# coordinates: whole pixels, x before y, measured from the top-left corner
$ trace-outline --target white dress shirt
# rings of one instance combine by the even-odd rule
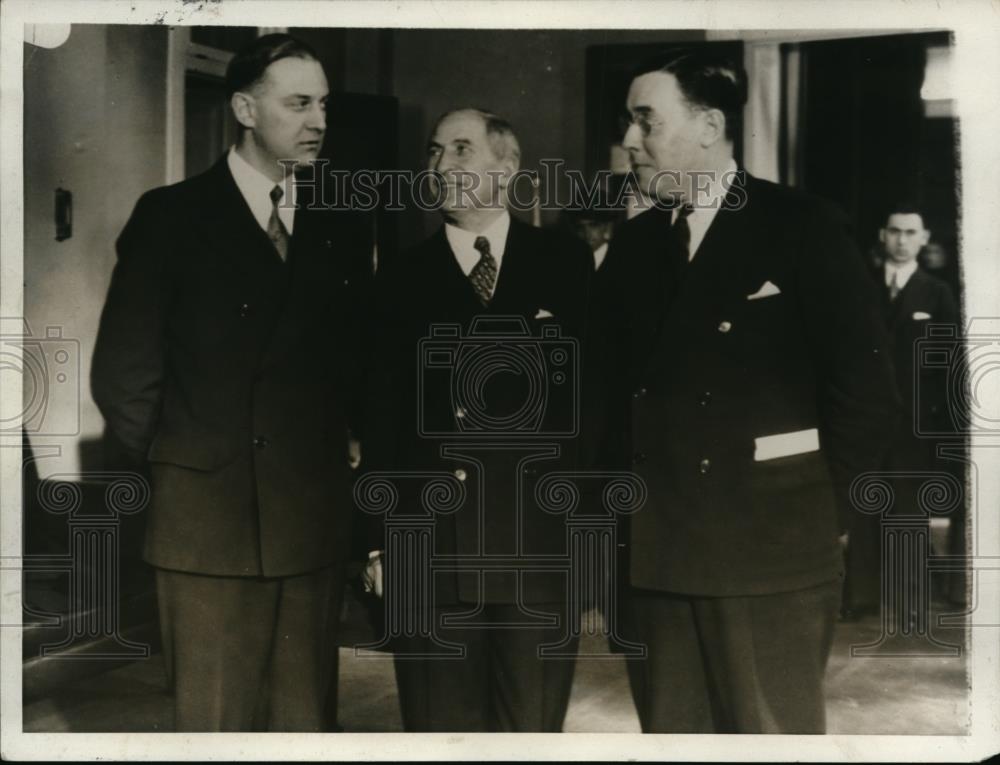
[[[887,288],[892,285],[894,275],[896,278],[896,286],[901,291],[918,268],[918,261],[914,259],[905,263],[897,264],[889,260],[885,261],[885,284]]]
[[[708,189],[700,194],[698,199],[687,219],[690,232],[689,253],[689,260],[693,259],[711,224],[719,210],[730,184],[724,183],[724,179],[730,179],[737,170],[736,162],[732,159],[720,177],[713,178]],[[675,208],[672,213],[671,223],[675,220],[678,210]]]
[[[486,237],[490,245],[490,252],[496,261],[497,269],[497,279],[494,283],[491,293],[495,291],[496,283],[499,279],[505,246],[511,221],[509,213],[505,210],[485,231],[477,233],[462,229],[449,223],[445,223],[445,232],[447,240],[456,259],[464,274],[468,277],[472,270],[481,258],[481,254],[474,246],[475,240],[481,236]]]
[[[227,157],[228,166],[239,189],[259,225],[266,233],[273,208],[270,193],[275,185],[281,185],[287,195],[289,185],[291,188],[291,199],[282,198],[278,205],[278,215],[290,236],[293,232],[296,197],[295,183],[276,183],[251,165],[232,146]]]
[[[599,270],[606,256],[608,249],[608,243],[606,242],[593,251],[593,254],[595,266],[595,270]]]

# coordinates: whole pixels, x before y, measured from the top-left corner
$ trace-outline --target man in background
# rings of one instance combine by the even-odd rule
[[[111,433],[137,463],[150,462],[153,488],[144,556],[155,568],[165,657],[173,683],[177,731],[321,730],[334,641],[353,506],[347,460],[348,427],[356,418],[360,332],[370,266],[365,230],[345,214],[311,209],[290,172],[310,165],[320,152],[326,127],[327,80],[314,52],[288,35],[270,34],[234,55],[225,78],[239,132],[238,142],[206,173],[142,195],[117,243],[118,257],[99,330],[92,369],[92,390]]]
[[[606,256],[609,244],[613,235],[616,222],[619,215],[613,211],[598,209],[579,209],[569,208],[564,213],[568,227],[577,237],[587,244],[593,255],[594,271],[599,272]]]
[[[631,591],[638,637],[649,649],[640,718],[645,732],[821,733],[825,727],[823,679],[839,605],[842,570],[841,542],[849,516],[848,485],[857,474],[878,465],[897,402],[876,295],[842,218],[823,201],[752,177],[737,167],[732,153],[747,90],[745,73],[730,61],[707,54],[687,52],[634,78],[627,99],[630,122],[624,140],[637,176],[657,205],[619,227],[603,266],[600,326],[607,331],[607,389],[629,419],[616,427],[629,434],[626,456],[649,490],[646,505],[631,518],[630,559]]]
[[[902,415],[894,431],[884,464],[884,469],[897,473],[920,473],[939,470],[956,470],[957,464],[940,461],[935,452],[939,441],[928,433],[947,433],[949,411],[948,392],[943,376],[915,362],[918,341],[926,337],[928,325],[946,324],[959,331],[959,308],[947,283],[925,271],[917,259],[931,238],[922,211],[912,203],[900,202],[890,207],[878,235],[883,254],[883,265],[873,273],[881,298],[882,317],[889,335],[897,391],[903,403]],[[847,558],[848,574],[845,595],[845,617],[855,617],[878,611],[881,599],[881,517],[854,512]],[[915,492],[916,482],[910,478],[894,480],[894,515],[926,516],[926,511],[920,509]],[[951,519],[952,532],[962,535],[954,554],[961,555],[965,549],[961,509]],[[915,587],[915,582],[905,582],[906,587]]]

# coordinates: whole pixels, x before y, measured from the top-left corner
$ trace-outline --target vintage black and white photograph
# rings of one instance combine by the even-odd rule
[[[272,1],[9,3],[3,4],[2,266],[0,348],[3,492],[3,755],[12,759],[766,759],[979,760],[1000,751],[996,668],[1000,644],[1000,305],[997,82],[1000,21],[995,3],[381,3]]]

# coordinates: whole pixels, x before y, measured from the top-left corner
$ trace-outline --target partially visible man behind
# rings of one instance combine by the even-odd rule
[[[639,180],[660,204],[620,226],[604,263],[601,327],[608,330],[609,385],[627,418],[616,426],[627,433],[628,456],[649,490],[646,506],[631,519],[630,577],[637,636],[649,649],[640,718],[645,732],[821,733],[825,725],[823,677],[838,610],[842,571],[841,537],[849,514],[848,486],[855,475],[878,465],[896,410],[893,379],[875,293],[843,220],[821,200],[751,177],[736,166],[732,151],[746,95],[745,73],[732,62],[706,54],[688,52],[633,79],[628,96],[629,125],[624,140]]]
[[[102,318],[92,367],[92,389],[110,431],[137,463],[150,462],[153,488],[144,557],[156,568],[164,651],[175,694],[177,731],[320,730],[334,644],[329,625],[335,625],[352,511],[347,445],[356,397],[360,317],[370,268],[364,230],[345,213],[305,210],[306,200],[287,172],[308,167],[320,152],[326,125],[327,80],[314,52],[286,34],[263,35],[231,60],[225,80],[239,129],[238,143],[207,172],[175,185],[150,191],[139,200],[117,244],[118,258]]]
[[[926,272],[918,263],[918,257],[931,238],[922,211],[911,202],[899,202],[889,208],[878,236],[884,255],[883,265],[873,273],[882,299],[882,315],[889,333],[897,389],[903,404],[903,413],[893,434],[884,467],[891,472],[924,472],[943,469],[957,470],[957,463],[940,462],[934,453],[939,441],[925,432],[947,433],[948,393],[941,375],[915,364],[918,341],[926,337],[928,325],[946,324],[952,327],[957,338],[959,327],[959,310],[950,287],[942,280]],[[877,610],[880,604],[882,574],[881,557],[881,517],[854,513],[848,552],[848,575],[845,596],[845,614],[856,616]],[[926,514],[918,505],[912,480],[894,481],[894,513],[913,516]],[[952,554],[961,555],[964,551],[964,530],[960,508],[951,517],[951,534],[955,545]],[[917,587],[917,582],[904,582],[906,587]],[[909,599],[895,598],[897,604]]]

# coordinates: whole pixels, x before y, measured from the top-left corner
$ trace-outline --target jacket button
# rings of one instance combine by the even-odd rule
[[[331,249],[333,248],[333,244],[332,240],[328,239],[324,241],[324,245],[327,249]]]
[[[643,464],[646,460],[646,456],[643,452],[639,452],[634,455],[632,461],[634,465],[638,465]]]
[[[256,448],[261,449],[265,448],[269,444],[268,439],[259,436],[254,438],[252,443]]]
[[[718,331],[721,333],[727,333],[731,330],[732,326],[731,322],[727,321],[722,321],[718,326]]]
[[[699,464],[699,472],[703,475],[707,474],[711,468],[711,464],[710,460],[706,458],[701,460]]]
[[[712,396],[711,392],[707,391],[702,394],[702,395],[698,403],[703,407],[707,406],[710,403]]]
[[[455,477],[460,481],[465,481],[467,477],[467,472],[463,469],[459,468],[454,471]]]
[[[239,312],[241,317],[246,318],[250,313],[250,305],[245,303],[240,306]]]
[[[647,388],[643,387],[633,392],[633,398],[637,399],[646,396],[647,392]]]

